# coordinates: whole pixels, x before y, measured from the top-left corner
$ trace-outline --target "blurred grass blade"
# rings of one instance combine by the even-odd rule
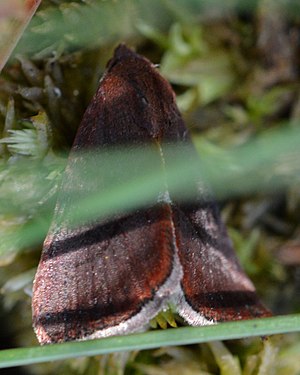
[[[31,19],[39,5],[42,0],[2,0],[0,3],[0,73],[9,58],[14,48],[18,42]]]
[[[65,176],[66,183],[60,194],[59,203],[72,219],[72,224],[77,225],[93,219],[109,219],[111,215],[121,214],[156,203],[158,195],[163,193],[167,183],[170,195],[174,201],[194,201],[196,192],[195,185],[199,181],[210,186],[217,198],[260,192],[269,193],[300,184],[299,148],[300,132],[298,128],[287,128],[283,131],[268,132],[245,145],[231,150],[217,149],[212,151],[202,139],[196,142],[200,157],[188,146],[166,145],[163,149],[166,161],[165,169],[163,171],[157,148],[149,147],[109,150],[86,154],[76,154],[76,162],[72,169],[72,173]],[[28,214],[33,218],[30,222],[23,219],[20,228],[1,235],[0,254],[15,246],[11,242],[17,242],[24,247],[40,241],[47,231],[48,220],[46,216],[51,217],[53,213],[51,205],[51,211],[43,212],[44,220],[39,216],[36,220],[32,213],[39,210],[40,202],[47,193],[47,188],[59,185],[48,177],[52,172],[48,169],[44,170],[40,165],[23,161],[19,166],[10,167],[12,173],[3,170],[3,180],[0,186],[0,198],[1,212],[7,216],[18,215],[23,218]],[[62,163],[54,162],[55,167],[62,168]]]
[[[215,0],[212,5],[210,0],[182,0],[174,2],[167,0],[142,0],[136,1],[132,0],[110,1],[92,0],[94,1],[70,2],[64,2],[55,6],[50,6],[38,12],[31,26],[22,39],[18,46],[18,53],[39,56],[46,54],[63,46],[64,50],[72,50],[82,48],[90,48],[115,41],[125,40],[140,35],[140,25],[157,32],[167,30],[174,18],[188,24],[198,22],[199,18],[207,16],[211,18],[214,13],[216,17],[231,10],[241,8],[251,9],[256,4],[254,0],[241,1],[235,0],[228,3],[220,0]],[[210,12],[211,7],[216,11]]]
[[[262,336],[300,331],[300,314],[296,315],[282,316],[269,318],[235,322],[224,323],[215,325],[200,327],[186,327],[173,329],[149,331],[144,333],[87,341],[49,345],[41,347],[24,348],[3,350],[0,353],[0,368],[17,366],[56,360],[60,360],[84,356],[90,356],[125,351],[150,349],[165,346],[186,345],[221,340],[229,340],[247,337]]]
[[[205,152],[205,142],[198,142],[198,148],[200,155],[203,151],[207,154],[205,158],[201,163],[201,173],[204,179],[211,185],[216,196],[220,198],[225,198],[230,196],[251,194],[259,192],[269,193],[281,191],[280,190],[300,183],[300,163],[299,165],[300,151],[299,145],[300,139],[300,129],[298,125],[294,127],[288,124],[282,124],[280,130],[272,130],[266,131],[244,145],[230,149],[224,150],[220,149],[209,157],[207,151]]]

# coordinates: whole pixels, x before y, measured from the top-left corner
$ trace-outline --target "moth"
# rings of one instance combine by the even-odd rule
[[[186,202],[174,197],[166,184],[162,184],[161,191],[153,202],[146,207],[130,212],[119,212],[106,218],[94,218],[76,226],[72,225],[70,217],[78,202],[68,191],[78,191],[79,196],[101,189],[102,184],[98,161],[92,166],[95,173],[95,185],[85,184],[84,173],[88,163],[85,155],[96,150],[107,151],[119,145],[151,147],[155,150],[158,168],[168,163],[172,158],[165,145],[174,144],[193,146],[186,127],[177,107],[175,95],[170,85],[149,60],[121,44],[117,48],[108,64],[97,91],[85,113],[74,142],[65,172],[51,227],[46,238],[34,282],[32,304],[33,326],[38,339],[41,344],[98,338],[146,330],[151,319],[170,305],[188,325],[199,326],[220,322],[269,316],[270,312],[260,302],[254,286],[240,266],[215,203],[195,185],[197,196],[193,202]],[[143,167],[142,159],[135,171],[137,175]]]

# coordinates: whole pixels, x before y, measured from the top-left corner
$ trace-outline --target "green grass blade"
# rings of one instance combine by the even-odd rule
[[[116,352],[135,350],[151,349],[166,346],[185,345],[220,340],[228,340],[249,337],[270,335],[282,333],[296,332],[300,332],[300,314],[295,315],[283,316],[268,318],[236,322],[232,322],[202,327],[186,327],[174,329],[159,330],[124,336],[119,336],[103,339],[50,345],[41,347],[36,347],[12,349],[4,350],[0,352],[0,368],[10,367],[44,362],[86,356],[91,356]]]

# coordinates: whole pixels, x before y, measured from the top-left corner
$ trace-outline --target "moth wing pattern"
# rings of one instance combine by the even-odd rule
[[[169,226],[171,212],[168,206],[164,204],[137,212],[103,225],[94,223],[90,228],[84,228],[79,231],[73,230],[48,237],[36,276],[33,300],[34,327],[41,343],[48,343],[108,336],[114,334],[122,334],[143,329],[148,323],[148,317],[154,317],[164,307],[164,303],[169,296],[178,277],[179,268],[174,268],[174,251],[173,234]],[[137,258],[144,261],[137,264]]]
[[[155,150],[156,157],[150,160],[159,171],[161,163],[161,156],[158,151],[157,140],[161,137],[167,140],[182,139],[186,133],[186,129],[176,106],[174,92],[148,60],[136,54],[124,45],[120,45],[109,63],[96,93],[86,111],[79,128],[71,151],[61,186],[51,227],[45,241],[41,258],[34,281],[32,305],[34,329],[41,344],[108,336],[142,330],[157,313],[162,309],[181,277],[181,269],[175,258],[174,231],[170,205],[163,202],[158,203],[159,197],[149,207],[130,214],[121,212],[101,220],[93,219],[74,227],[73,215],[80,200],[105,189],[107,182],[102,176],[102,165],[92,156],[99,150],[108,155],[115,146],[142,147],[146,145]],[[135,164],[135,169],[122,170],[121,166],[111,172],[110,179],[122,184],[122,179],[134,173],[138,175],[144,169],[143,158]],[[153,94],[153,90],[161,93],[160,98]],[[162,194],[166,188],[162,183]]]
[[[114,146],[139,147],[150,146],[156,156],[151,162],[155,168],[163,170],[170,159],[170,154],[164,154],[164,144],[177,143],[187,145],[195,152],[176,104],[175,95],[170,85],[159,73],[150,61],[128,49],[125,45],[120,45],[109,62],[98,89],[86,111],[77,133],[69,158],[58,199],[51,227],[44,243],[43,251],[34,282],[32,305],[34,329],[41,344],[102,337],[144,330],[152,318],[171,303],[186,322],[192,325],[210,324],[219,321],[244,319],[269,315],[268,311],[260,304],[253,285],[240,266],[214,203],[201,196],[192,204],[185,204],[173,198],[167,187],[167,181],[162,181],[161,190],[150,205],[133,212],[117,212],[106,218],[92,218],[74,227],[72,222],[79,200],[102,190],[109,184],[103,177],[101,162],[92,158],[96,149],[108,154]],[[112,170],[109,179],[114,180],[117,174],[120,185],[124,176],[141,173],[145,167],[142,157],[133,168]]]
[[[182,295],[177,301],[178,313],[191,325],[203,325],[218,322],[257,318],[271,316],[269,310],[265,308],[258,298],[254,285],[245,273],[239,263],[216,205],[212,202],[203,200],[197,204],[174,207],[173,214],[179,260],[183,270],[183,277],[181,281]]]

